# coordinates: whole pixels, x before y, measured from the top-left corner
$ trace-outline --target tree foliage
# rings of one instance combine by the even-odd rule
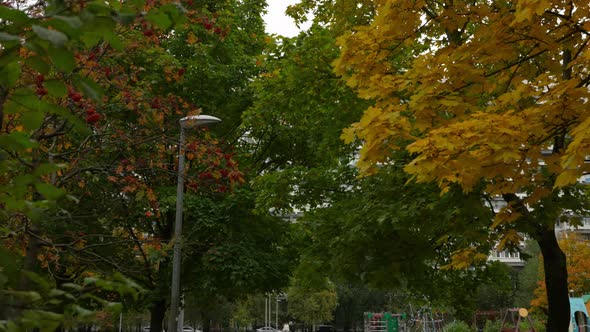
[[[333,312],[337,304],[337,294],[333,285],[328,285],[328,287],[320,289],[314,289],[295,284],[288,289],[287,293],[288,299],[289,313],[296,319],[307,324],[316,325],[332,320],[333,316]]]
[[[565,210],[586,213],[579,203],[580,191],[570,188],[589,167],[585,160],[587,154],[588,96],[588,26],[585,20],[590,9],[586,1],[479,1],[378,1],[374,19],[368,24],[356,27],[338,40],[343,52],[334,63],[335,69],[361,97],[374,101],[360,120],[342,134],[349,143],[358,139],[363,144],[359,164],[362,174],[374,174],[380,164],[394,162],[393,151],[406,150],[413,154],[413,160],[404,167],[418,182],[436,182],[444,193],[456,184],[466,191],[472,191],[483,182],[487,194],[500,196],[509,204],[497,214],[492,228],[505,227],[501,245],[520,242],[519,232],[527,233],[539,242],[545,259],[550,312],[547,331],[560,331],[567,328],[567,278],[564,257],[556,242],[552,226]],[[524,205],[534,207],[532,214]]]

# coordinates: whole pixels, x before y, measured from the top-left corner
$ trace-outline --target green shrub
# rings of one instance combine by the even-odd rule
[[[487,321],[484,327],[483,332],[500,332],[502,320],[496,320],[494,321]],[[545,327],[543,322],[539,320],[533,320],[533,324],[536,332],[545,332]],[[520,331],[525,332],[530,331],[530,324],[526,319],[520,323]]]
[[[535,329],[536,332],[545,332],[545,326],[542,321],[533,320],[533,325]],[[531,329],[530,325],[532,325],[527,321],[526,320],[520,324],[520,330],[524,332],[530,331]]]
[[[443,331],[448,332],[471,332],[473,331],[469,326],[468,324],[462,321],[455,321],[451,323],[446,325],[443,329]]]
[[[483,331],[484,332],[499,332],[501,327],[501,320],[496,320],[492,321],[488,320],[489,321],[486,321]]]

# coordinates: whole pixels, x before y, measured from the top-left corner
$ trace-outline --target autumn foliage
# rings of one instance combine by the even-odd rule
[[[590,80],[586,71],[590,60],[587,44],[589,25],[585,18],[590,8],[586,1],[453,2],[417,1],[379,1],[377,15],[370,25],[357,27],[354,32],[340,38],[343,54],[335,63],[336,70],[361,97],[374,100],[375,104],[367,109],[362,119],[345,132],[344,138],[349,141],[358,138],[364,142],[359,165],[365,173],[374,172],[376,163],[388,161],[393,150],[405,148],[416,156],[405,169],[419,181],[437,181],[443,190],[456,183],[468,192],[482,179],[486,179],[486,192],[499,195],[532,187],[527,203],[535,203],[554,188],[573,183],[590,167],[584,161],[588,147],[588,115],[586,111],[589,92],[587,86]],[[539,171],[541,164],[547,168],[545,172]],[[567,132],[567,146],[562,142]]]

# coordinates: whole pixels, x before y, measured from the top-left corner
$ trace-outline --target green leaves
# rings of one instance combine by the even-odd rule
[[[63,21],[73,28],[77,29],[81,27],[82,27],[83,23],[81,19],[77,16],[68,16],[54,15],[53,18],[56,19]]]
[[[3,86],[7,88],[10,88],[15,86],[21,74],[21,68],[19,63],[16,62],[12,62],[0,69],[0,86]]]
[[[72,52],[65,48],[59,48],[51,48],[48,50],[48,54],[54,65],[59,69],[66,73],[70,73],[74,70],[75,66],[75,60]]]
[[[56,200],[64,196],[66,193],[64,189],[58,188],[50,184],[44,183],[36,183],[35,186],[38,192],[46,199],[52,200]]]
[[[96,322],[96,312],[103,310],[118,314],[122,309],[122,304],[105,298],[112,299],[114,295],[132,294],[136,300],[140,289],[132,282],[118,275],[108,279],[100,277],[93,277],[91,282],[87,282],[83,284],[75,283],[63,283],[60,288],[56,288],[55,283],[46,277],[30,272],[25,271],[26,276],[32,281],[34,290],[22,291],[17,291],[10,289],[4,284],[0,282],[0,292],[3,296],[3,301],[18,301],[19,307],[23,309],[20,314],[8,321],[0,321],[0,330],[15,331],[38,329],[42,331],[53,331],[59,326],[65,323],[74,321],[78,323],[85,322]],[[0,265],[0,280],[3,276],[3,266]],[[58,308],[62,311],[54,310]]]
[[[65,97],[67,94],[67,88],[65,84],[61,81],[57,80],[48,80],[44,82],[44,87],[48,90],[49,94],[50,94],[56,97]]]
[[[30,130],[34,130],[40,127],[43,122],[45,115],[42,111],[36,110],[30,110],[23,113],[22,112],[21,119],[22,123],[25,129]]]
[[[0,6],[0,19],[15,23],[23,24],[24,23],[28,23],[31,19],[22,11],[8,7],[9,6]]]
[[[35,33],[42,39],[49,41],[55,46],[62,46],[68,41],[68,37],[63,33],[59,31],[55,30],[51,30],[41,26],[37,25],[33,25],[32,28]]]
[[[90,79],[84,76],[76,75],[74,78],[74,84],[78,89],[83,91],[85,95],[86,95],[98,102],[101,102],[101,98],[104,93],[103,89],[97,83]]]
[[[172,21],[170,19],[168,15],[159,10],[151,10],[146,17],[147,20],[153,23],[161,29],[166,30],[172,25]]]
[[[0,41],[13,41],[20,40],[20,37],[18,36],[9,34],[4,32],[0,32]]]
[[[49,63],[47,62],[41,57],[37,55],[35,55],[30,57],[25,60],[25,64],[35,70],[42,74],[48,74],[51,68]]]

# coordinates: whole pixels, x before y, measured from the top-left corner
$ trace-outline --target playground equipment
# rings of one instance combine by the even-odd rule
[[[500,332],[537,332],[534,326],[533,322],[528,313],[527,309],[523,308],[514,308],[512,309],[507,309],[503,319],[501,327]],[[529,322],[530,328],[528,331],[520,330],[520,323],[525,320]]]
[[[444,319],[439,315],[433,314],[432,310],[429,306],[425,306],[418,309],[415,313],[410,306],[410,313],[407,325],[411,327],[411,331],[422,332],[438,332],[442,330],[444,323]]]
[[[570,297],[569,301],[570,303],[570,310],[571,314],[570,329],[568,329],[572,332],[590,332],[589,317],[587,309],[585,303],[584,298],[580,298]]]
[[[368,312],[364,312],[364,332],[403,332],[407,331],[405,324],[405,314],[395,314],[388,312],[376,313]]]

